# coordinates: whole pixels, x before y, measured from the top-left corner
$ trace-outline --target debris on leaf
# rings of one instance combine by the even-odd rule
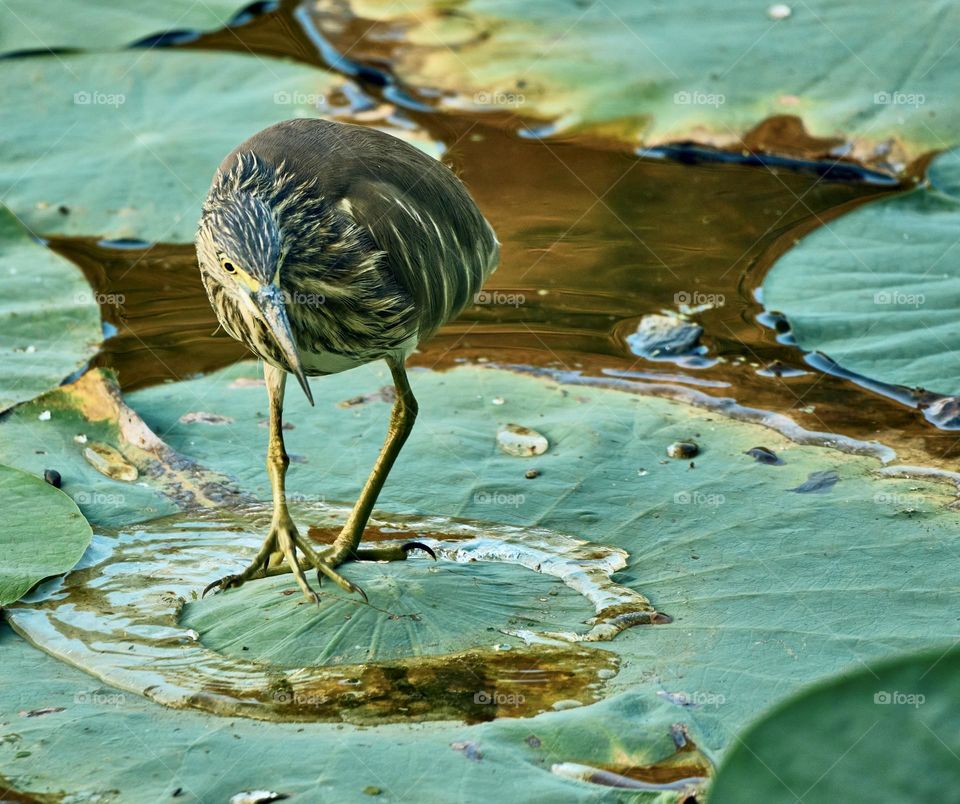
[[[31,710],[23,710],[18,713],[20,717],[32,718],[54,713],[65,711],[64,707],[44,707]]]
[[[688,459],[694,457],[699,454],[699,447],[695,442],[689,441],[680,441],[670,444],[667,448],[667,453],[668,457],[678,459]]]
[[[267,804],[271,802],[287,799],[287,794],[261,790],[256,790],[252,791],[246,791],[236,794],[230,798],[230,804]]]
[[[498,447],[507,454],[518,457],[531,457],[545,453],[549,447],[549,443],[546,437],[534,430],[518,424],[509,423],[500,427],[497,432],[496,439]]]
[[[182,424],[191,424],[198,423],[214,425],[223,425],[233,423],[234,419],[230,417],[212,413],[200,411],[186,413],[178,420]]]
[[[374,392],[350,398],[340,402],[336,405],[341,408],[348,408],[372,402],[378,401],[393,404],[396,400],[396,391],[393,385],[386,385]]]
[[[839,477],[836,471],[832,470],[825,470],[810,473],[807,479],[798,486],[788,490],[798,493],[824,493],[830,490],[838,481]]]
[[[231,382],[228,387],[232,389],[239,389],[251,387],[258,387],[265,386],[265,380],[261,378],[256,378],[238,377]]]
[[[118,450],[107,444],[99,442],[92,442],[83,450],[83,456],[87,462],[102,474],[112,479],[130,482],[136,480],[139,475],[137,468],[128,462]]]
[[[480,751],[478,743],[471,741],[455,741],[450,744],[451,748],[464,754],[470,760],[480,762],[483,757],[482,751]]]
[[[773,451],[768,448],[761,446],[748,449],[744,454],[751,456],[759,463],[769,465],[784,465],[784,461]]]

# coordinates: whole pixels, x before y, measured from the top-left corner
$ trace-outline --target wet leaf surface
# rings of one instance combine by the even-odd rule
[[[336,107],[336,90],[347,82],[334,75],[285,61],[203,51],[152,50],[0,61],[0,80],[4,85],[5,124],[0,132],[0,190],[10,208],[37,232],[192,243],[203,198],[222,159],[241,141],[274,122],[297,116],[317,116]],[[102,177],[120,173],[123,181],[102,181]],[[31,115],[13,114],[13,109],[32,109]]]
[[[935,158],[929,169],[929,183],[905,194],[871,203],[808,235],[780,257],[763,282],[764,306],[785,314],[797,343],[803,350],[821,352],[864,382],[875,381],[951,395],[960,394],[960,330],[956,312],[960,304],[960,271],[952,254],[960,224],[960,152],[949,151]]]
[[[91,539],[92,530],[71,499],[39,478],[9,467],[0,466],[0,496],[4,501],[4,516],[0,526],[0,606],[5,606],[17,600],[35,584],[44,578],[68,571],[77,563]],[[46,713],[38,710],[35,715]]]
[[[19,402],[30,399],[56,386],[93,357],[100,342],[100,317],[98,300],[78,269],[37,242],[6,207],[0,206],[0,277],[4,290],[0,310],[0,352],[4,369],[0,376],[0,412]]]
[[[654,144],[682,140],[739,145],[742,137],[754,151],[768,149],[777,132],[750,132],[764,117],[799,115],[815,137],[791,138],[787,152],[837,154],[844,140],[815,140],[842,134],[857,144],[859,156],[884,163],[890,146],[873,151],[873,146],[893,137],[913,156],[949,141],[956,127],[950,95],[943,89],[960,70],[960,58],[949,36],[935,34],[960,22],[955,8],[890,6],[871,19],[857,13],[857,3],[816,0],[795,6],[788,17],[770,18],[766,4],[744,0],[719,6],[700,0],[689,0],[666,7],[624,0],[558,4],[549,0],[466,0],[452,8],[439,0],[422,0],[401,4],[380,0],[318,3],[312,18],[319,31],[352,60],[386,63],[408,85],[443,92],[441,105],[449,110],[479,112],[499,111],[550,122],[532,131],[564,135],[586,132],[634,143]],[[344,24],[344,4],[356,17]]]
[[[184,0],[167,0],[162,4],[152,6],[118,2],[114,0],[85,0],[81,3],[62,0],[40,4],[29,0],[6,0],[4,25],[0,29],[0,53],[33,52],[44,54],[65,49],[100,49],[125,46],[152,35],[175,31],[185,39],[192,31],[222,27],[245,5],[237,0],[205,0],[201,3]]]
[[[960,748],[956,723],[956,702],[960,693],[960,653],[954,644],[903,656],[888,662],[863,664],[788,698],[750,727],[727,755],[711,791],[710,801],[719,804],[744,801],[795,802],[798,796],[813,804],[859,799],[868,787],[871,801],[891,804],[947,798],[960,781],[956,756]]]

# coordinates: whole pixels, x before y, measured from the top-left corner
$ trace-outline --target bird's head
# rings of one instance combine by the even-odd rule
[[[219,319],[232,336],[246,343],[263,357],[272,354],[282,358],[282,367],[295,374],[311,404],[313,400],[285,307],[285,295],[280,283],[280,269],[282,261],[282,240],[280,228],[268,204],[255,194],[237,189],[208,197],[197,233],[196,246],[201,275]],[[233,308],[235,316],[225,314],[226,304]]]

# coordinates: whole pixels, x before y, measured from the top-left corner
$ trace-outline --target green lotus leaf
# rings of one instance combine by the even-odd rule
[[[710,801],[719,804],[748,801],[794,802],[800,799],[811,804],[861,800],[868,785],[870,801],[894,803],[941,799],[960,784],[960,739],[956,727],[956,708],[960,690],[960,652],[954,645],[912,654],[888,662],[868,664],[810,687],[780,703],[739,737],[728,754],[711,789]]]
[[[928,183],[909,192],[887,197],[862,207],[812,232],[779,258],[762,283],[765,308],[786,314],[798,345],[805,350],[821,352],[848,371],[889,384],[923,388],[947,395],[960,394],[960,327],[956,312],[960,305],[960,270],[953,256],[960,224],[960,152],[953,150],[936,157],[929,170]]]
[[[883,14],[865,18],[856,2],[823,0],[791,5],[783,18],[771,12],[775,6],[744,0],[719,5],[701,0],[688,0],[668,6],[624,0],[595,3],[557,3],[552,0],[470,0],[458,3],[454,14],[445,0],[417,0],[400,4],[386,0],[351,0],[350,8],[357,17],[380,24],[371,29],[371,57],[388,47],[392,67],[406,83],[450,92],[450,103],[474,109],[504,109],[526,116],[554,121],[558,131],[587,130],[651,144],[688,139],[733,142],[763,119],[773,115],[799,115],[813,134],[832,137],[839,133],[859,143],[876,143],[892,137],[903,141],[914,155],[950,142],[960,117],[947,90],[960,73],[960,57],[949,35],[930,34],[960,25],[960,8],[885,4]],[[364,42],[355,42],[356,25],[343,30],[339,18],[321,11],[314,16],[320,29],[353,58],[363,58]]]
[[[200,3],[189,0],[172,0],[156,5],[146,5],[128,0],[57,0],[41,4],[30,0],[6,0],[3,23],[0,27],[0,53],[16,51],[47,51],[68,48],[100,49],[124,46],[151,35],[174,31],[215,29],[225,25],[243,5],[236,0],[204,0]]]
[[[69,497],[40,478],[7,466],[0,465],[0,493],[5,503],[3,520],[0,524],[0,606],[5,606],[17,600],[41,579],[68,571],[77,563],[92,538],[91,529],[76,505]]]
[[[154,519],[187,507],[222,504],[237,499],[237,494],[215,473],[207,472],[175,453],[144,425],[123,402],[113,377],[99,370],[90,371],[71,383],[12,409],[0,423],[0,462],[40,476],[49,468],[60,473],[63,491],[72,498],[90,522],[97,526],[117,526]],[[87,455],[89,449],[101,446],[137,476],[125,481],[104,471],[103,461]]]
[[[672,755],[671,725],[679,722],[705,757],[723,756],[734,734],[780,698],[834,672],[947,639],[957,597],[950,593],[957,568],[953,487],[930,478],[893,477],[875,456],[891,457],[880,447],[795,433],[796,441],[769,426],[729,418],[730,406],[696,397],[699,405],[488,368],[462,367],[443,372],[411,371],[412,388],[421,401],[420,419],[381,496],[380,522],[408,513],[431,517],[431,530],[442,532],[461,518],[480,526],[544,529],[585,539],[598,549],[624,549],[630,558],[612,580],[649,598],[674,623],[630,628],[611,641],[581,648],[618,656],[619,670],[598,689],[598,703],[512,721],[507,710],[489,724],[420,723],[365,727],[320,723],[280,724],[218,719],[249,743],[256,766],[225,769],[223,778],[209,779],[210,753],[174,748],[190,743],[199,711],[174,712],[180,732],[157,752],[185,783],[212,785],[218,794],[253,788],[297,792],[321,786],[339,799],[359,798],[367,785],[395,791],[430,755],[432,781],[454,758],[466,801],[500,777],[565,800],[615,800],[625,793],[608,783],[655,778],[664,760],[676,769],[671,785],[708,774],[701,761],[688,766]],[[153,674],[151,696],[164,687],[165,676],[189,671],[195,650],[215,646],[226,668],[247,660],[250,671],[279,667],[297,683],[296,662],[320,654],[359,660],[368,642],[318,640],[307,624],[325,616],[304,604],[288,575],[184,605],[180,629],[193,625],[195,641],[169,638],[165,650],[181,650],[181,660],[168,666],[134,645],[141,632],[88,668],[79,642],[63,640],[76,611],[58,624],[57,599],[38,596],[12,610],[10,621],[33,641],[77,663],[102,679],[112,677],[107,664]],[[317,523],[310,507],[352,501],[372,464],[386,427],[389,373],[379,364],[313,382],[316,409],[293,389],[287,394],[285,439],[292,459],[287,488],[301,529]],[[256,364],[242,363],[206,377],[131,393],[126,404],[185,461],[230,475],[249,498],[270,500],[264,464],[266,395]],[[202,551],[202,560],[189,560],[191,576],[213,579],[246,563],[270,519],[263,503],[260,527],[227,528],[216,536],[202,517],[179,520],[184,549]],[[430,599],[433,563],[419,556],[399,565],[345,565],[344,574],[375,589],[372,604],[422,583],[424,600]],[[509,422],[531,427],[548,437],[549,451],[531,460],[506,455],[496,447],[497,428]],[[146,587],[98,564],[72,572],[67,585],[122,599],[125,589]],[[151,581],[189,601],[176,549],[154,551],[143,563]],[[24,776],[24,790],[70,787],[66,761],[37,746],[39,777]],[[102,536],[96,559],[103,562],[116,550],[120,568],[141,566],[122,557],[161,522]],[[80,727],[77,713],[24,719],[34,747],[52,732],[66,738]],[[169,709],[134,715],[145,702],[125,692],[131,729],[171,723]],[[99,628],[105,617],[129,618],[134,609],[87,597]],[[323,780],[290,761],[297,748],[326,758]],[[128,790],[142,781],[122,764],[95,781]],[[694,461],[667,459],[666,447],[677,440],[695,440],[701,449]],[[570,625],[563,598],[532,631]],[[759,445],[775,452],[782,464],[760,463],[746,452]],[[290,621],[272,640],[264,618],[277,622],[286,604]],[[467,563],[453,571],[482,582],[488,570]],[[202,742],[217,757],[228,751],[216,731]],[[484,644],[516,643],[494,623]],[[246,603],[251,645],[239,637],[239,610]],[[397,538],[423,538],[423,530],[392,526]],[[161,606],[159,594],[138,595],[138,606]],[[283,752],[261,747],[268,736],[283,743]],[[45,695],[30,707],[63,705]],[[341,594],[323,585],[325,604]],[[180,782],[151,780],[149,791]],[[445,614],[439,610],[424,614],[427,625]],[[101,710],[106,730],[114,713]],[[220,685],[197,700],[209,702]],[[359,772],[360,759],[374,771]]]
[[[280,592],[290,589],[289,578],[272,578],[242,594],[221,594],[188,604],[180,623],[198,631],[207,647],[237,657],[272,661],[293,667],[332,663],[347,664],[458,652],[478,647],[493,648],[497,637],[490,627],[516,627],[560,631],[588,619],[594,613],[588,602],[548,576],[508,564],[483,563],[434,566],[431,560],[357,566],[350,575],[371,595],[376,607],[357,605],[356,597],[347,597],[335,591],[324,598],[322,607],[299,606],[291,613],[290,598]],[[251,622],[250,611],[257,611],[256,622]]]
[[[226,53],[161,49],[0,61],[0,79],[6,89],[1,103],[5,122],[0,132],[0,196],[33,230],[47,234],[86,235],[154,241],[192,242],[209,183],[220,162],[235,146],[265,126],[293,117],[314,116],[330,108],[326,99],[344,81],[329,73],[283,60]],[[393,132],[429,149],[421,134]]]
[[[4,370],[0,378],[0,411],[36,396],[54,387],[80,368],[94,355],[100,341],[101,329],[99,308],[93,293],[77,267],[39,244],[5,207],[0,206],[0,272],[5,290],[0,306],[0,349],[4,362]]]
[[[551,772],[551,765],[564,758],[602,765],[630,758],[639,765],[656,763],[675,752],[669,729],[677,717],[675,708],[660,699],[622,695],[590,707],[548,713],[535,718],[503,719],[467,727],[458,723],[429,723],[362,728],[336,723],[268,723],[168,708],[103,685],[100,681],[30,646],[0,622],[0,708],[13,715],[0,722],[0,781],[36,795],[68,792],[80,800],[109,795],[137,804],[171,799],[176,791],[202,801],[225,801],[244,790],[268,790],[307,800],[368,801],[377,789],[381,798],[405,798],[413,788],[419,800],[489,801],[490,783],[509,801],[524,801],[533,789],[541,799],[589,803],[622,801],[625,791],[577,782]],[[632,725],[639,722],[662,724],[656,744],[634,734]],[[110,762],[95,761],[107,744],[114,746]]]
[[[853,663],[944,638],[949,606],[945,595],[958,559],[951,547],[959,516],[945,507],[953,500],[952,485],[921,479],[882,477],[878,459],[795,442],[770,428],[730,419],[717,412],[659,398],[581,385],[573,386],[500,370],[461,367],[447,372],[412,371],[412,388],[421,401],[421,416],[380,497],[382,511],[450,517],[551,530],[628,551],[630,559],[616,581],[634,589],[675,620],[673,625],[628,630],[604,646],[631,658],[610,686],[705,698],[708,703],[693,710],[721,747],[726,739],[715,732],[721,722],[726,734],[794,687]],[[388,371],[378,364],[314,382],[315,410],[299,393],[287,393],[285,440],[293,461],[287,479],[287,494],[308,501],[351,503],[376,458],[390,409],[376,389],[389,383]],[[154,431],[163,433],[173,448],[202,464],[226,473],[253,498],[270,500],[263,460],[267,442],[265,389],[255,384],[258,368],[246,362],[205,378],[134,392],[128,402]],[[533,459],[513,458],[496,448],[496,429],[507,421],[535,428],[550,440],[549,451]],[[694,461],[667,459],[665,450],[674,441],[693,439],[702,450]],[[761,464],[746,452],[759,445],[775,452],[784,465]],[[184,415],[201,412],[227,418],[229,424],[210,425]],[[896,608],[903,616],[877,618],[880,606]],[[541,472],[534,480],[524,477],[531,466]]]

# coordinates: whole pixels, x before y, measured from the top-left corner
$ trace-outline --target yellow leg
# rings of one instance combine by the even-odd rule
[[[415,422],[418,406],[411,389],[402,362],[388,360],[396,390],[396,401],[391,412],[386,439],[375,464],[348,519],[333,545],[317,551],[299,535],[295,536],[296,544],[306,557],[299,564],[299,570],[317,569],[319,575],[325,575],[348,592],[356,592],[366,599],[365,592],[333,569],[346,561],[405,560],[412,549],[420,549],[436,559],[432,548],[419,542],[411,542],[396,546],[362,549],[358,548],[364,530],[383,485],[395,461]],[[266,574],[275,575],[296,570],[287,562],[280,566],[271,567]]]
[[[324,554],[324,558],[329,566],[335,567],[355,557],[363,533],[379,494],[392,467],[414,425],[418,411],[418,405],[409,384],[403,362],[387,359],[396,389],[396,400],[392,409],[385,441],[372,470],[346,522],[334,543]]]
[[[393,547],[358,550],[364,530],[383,485],[414,424],[418,409],[402,362],[388,360],[396,388],[397,398],[392,410],[386,439],[375,464],[348,519],[333,545],[318,551],[300,535],[288,512],[285,494],[285,476],[289,461],[284,445],[282,430],[282,410],[286,372],[266,364],[265,375],[270,404],[270,434],[267,462],[273,493],[273,518],[270,532],[253,562],[242,573],[227,576],[209,585],[204,594],[215,587],[221,590],[238,587],[248,580],[291,572],[310,603],[319,600],[304,577],[304,570],[316,569],[319,577],[324,574],[347,592],[356,592],[366,599],[365,592],[333,569],[348,560],[405,560],[410,550],[420,549],[437,558],[428,546],[415,542]],[[303,555],[302,559],[297,558],[298,549]]]
[[[204,590],[204,595],[214,587],[223,590],[236,587],[251,579],[265,577],[269,568],[278,566],[284,560],[300,588],[309,602],[318,602],[318,597],[307,581],[297,559],[297,547],[302,544],[302,540],[289,514],[285,492],[285,475],[290,462],[284,446],[282,427],[282,414],[286,376],[286,371],[265,363],[265,377],[269,401],[270,416],[267,468],[271,483],[273,502],[273,513],[270,531],[253,562],[241,573],[227,576],[211,584]]]

